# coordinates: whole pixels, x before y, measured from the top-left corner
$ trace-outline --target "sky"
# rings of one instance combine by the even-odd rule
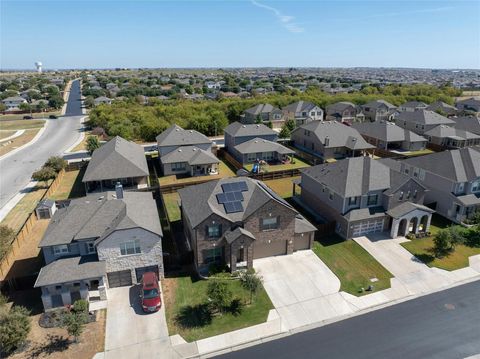
[[[220,0],[212,1],[196,0],[154,1],[100,0],[90,1],[78,0],[48,1],[0,0],[0,69],[33,69],[35,61],[41,61],[46,69],[76,68],[201,67],[395,67],[480,69],[480,0],[469,1],[389,0],[380,1],[306,0]]]

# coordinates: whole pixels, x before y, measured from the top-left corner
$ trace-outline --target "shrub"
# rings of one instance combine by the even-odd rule
[[[249,291],[250,295],[250,303],[252,303],[253,297],[253,295],[257,293],[262,284],[262,278],[254,272],[252,271],[247,271],[242,274],[240,278],[242,285],[245,289]]]
[[[59,172],[67,166],[67,161],[60,157],[52,156],[54,157],[50,157],[45,163],[43,167],[46,168],[48,167],[51,168],[57,173]]]
[[[436,257],[439,258],[449,254],[454,248],[452,245],[451,238],[451,234],[449,230],[447,229],[443,229],[438,232],[433,239],[434,245],[434,252]]]
[[[63,325],[66,329],[69,335],[74,337],[74,341],[77,342],[84,329],[85,325],[88,322],[88,318],[85,312],[73,310],[65,313],[62,322]]]
[[[76,301],[75,302],[72,310],[77,313],[88,313],[88,311],[89,305],[87,301],[83,299],[80,299]]]
[[[97,137],[98,136],[88,136],[87,139],[86,143],[86,147],[87,151],[91,154],[97,149],[100,147],[100,143]]]
[[[0,313],[0,345],[1,351],[8,354],[19,348],[25,344],[27,338],[31,328],[30,320],[28,316],[29,314],[28,310],[23,307],[17,306],[13,306],[9,312]]]
[[[226,282],[218,280],[210,280],[207,287],[207,295],[210,301],[210,305],[211,305],[213,309],[219,312],[223,312],[225,309],[229,307],[232,301],[232,293],[228,286]]]
[[[43,182],[44,182],[46,186],[48,185],[48,181],[51,180],[55,179],[57,175],[57,173],[53,168],[49,167],[43,167],[39,170],[35,171],[32,175],[32,179],[36,181]]]

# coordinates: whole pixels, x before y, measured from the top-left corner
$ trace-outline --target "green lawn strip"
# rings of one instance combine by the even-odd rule
[[[268,165],[267,167],[267,171],[270,172],[295,169],[301,168],[310,167],[310,165],[299,158],[295,156],[295,163],[282,164],[272,165]],[[252,163],[244,165],[244,168],[249,171],[252,171],[253,165],[255,164]]]
[[[222,161],[220,161],[219,166],[219,173],[216,175],[199,176],[191,177],[179,178],[175,175],[171,175],[158,178],[160,186],[164,186],[172,184],[188,183],[200,181],[204,180],[204,181],[217,179],[221,178],[232,177],[236,175],[234,171],[226,164]]]
[[[321,239],[321,242],[315,240],[313,250],[320,259],[334,272],[341,282],[341,290],[354,295],[359,296],[371,293],[367,292],[360,293],[358,289],[363,288],[367,289],[369,285],[374,285],[374,291],[386,289],[390,287],[390,279],[394,276],[389,272],[366,251],[358,244],[352,240],[344,240],[336,235],[331,235]],[[378,282],[371,282],[370,278],[377,278]]]
[[[293,185],[292,181],[296,179],[299,179],[301,177],[288,177],[290,178],[285,178],[265,181],[265,185],[266,184],[274,191],[283,198],[288,198],[292,197]],[[297,194],[301,193],[300,192],[300,188],[301,187],[297,186]]]
[[[49,196],[49,199],[56,200],[62,200],[81,197],[85,195],[85,187],[83,182],[82,184],[82,180],[86,167],[85,167],[80,170],[72,171],[65,172],[65,173],[58,186],[52,195]]]
[[[167,193],[162,195],[165,206],[167,213],[167,215],[169,222],[173,222],[181,220],[181,215],[180,208],[178,203],[180,199],[180,198],[177,192],[173,192],[175,193]]]
[[[13,130],[30,129],[39,128],[43,127],[45,121],[43,120],[0,120],[0,129],[3,130]]]
[[[171,291],[167,294],[172,297],[166,299],[165,305],[167,322],[170,335],[179,334],[188,342],[197,340],[255,325],[265,322],[267,319],[269,311],[273,306],[265,290],[261,288],[256,295],[252,304],[246,304],[240,314],[234,315],[230,313],[226,313],[221,315],[215,315],[209,319],[205,313],[203,304],[207,303],[206,291],[207,293],[208,280],[199,280],[193,279],[189,276],[184,277],[170,278],[165,280],[175,281]],[[241,285],[240,280],[227,280],[228,285],[233,294],[233,298],[241,298],[245,303],[249,303],[249,293]]]

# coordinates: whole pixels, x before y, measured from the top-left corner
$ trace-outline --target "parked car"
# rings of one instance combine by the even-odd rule
[[[53,115],[49,115],[49,119],[57,119],[57,116],[52,114]]]
[[[22,119],[26,120],[33,119],[33,117],[28,115],[22,117],[24,118]]]
[[[161,308],[161,304],[160,289],[157,274],[154,272],[147,272],[142,275],[141,285],[142,287],[140,295],[141,300],[142,310],[147,313],[152,312],[156,312]]]

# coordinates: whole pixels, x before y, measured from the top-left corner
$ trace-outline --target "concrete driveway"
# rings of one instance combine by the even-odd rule
[[[108,298],[107,316],[105,344],[105,358],[119,359],[148,358],[158,357],[167,358],[175,358],[179,357],[171,349],[165,315],[164,306],[158,312],[146,314],[142,312],[139,296],[139,286],[133,286],[131,287],[122,287],[109,289],[107,294]]]
[[[264,286],[270,298],[282,320],[282,328],[286,330],[299,327],[341,315],[353,312],[353,308],[348,304],[339,292],[340,286],[340,281],[320,259],[310,250],[304,250],[288,255],[265,258],[255,260],[253,264],[255,269],[263,278]]]

